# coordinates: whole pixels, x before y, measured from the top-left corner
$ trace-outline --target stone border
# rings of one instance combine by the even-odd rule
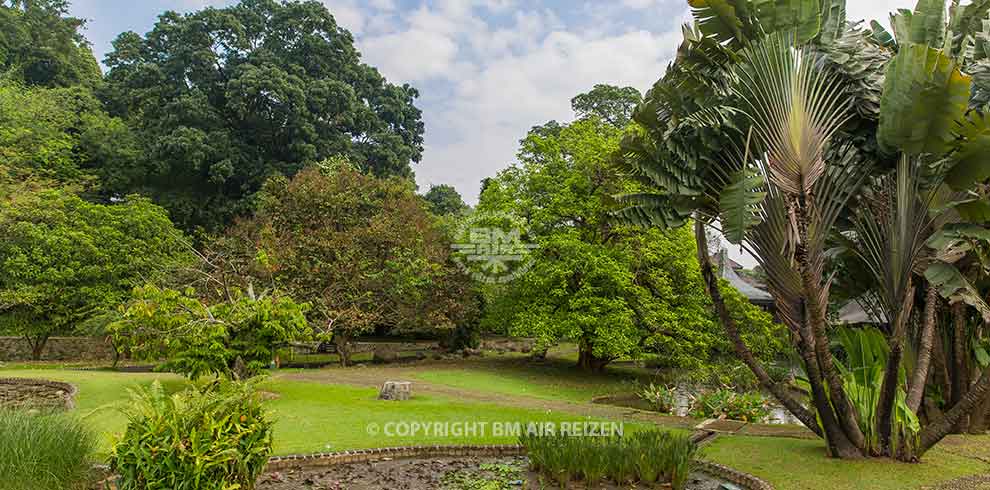
[[[265,472],[282,471],[294,468],[310,468],[401,459],[419,459],[443,457],[496,457],[525,455],[525,448],[520,445],[455,445],[439,446],[421,446],[395,447],[302,455],[293,455],[270,458]],[[720,464],[699,460],[694,464],[697,470],[730,482],[748,490],[775,490],[773,486],[759,478]]]
[[[67,411],[75,408],[74,399],[78,391],[75,385],[68,383],[50,380],[31,378],[11,378],[0,378],[0,384],[23,386],[42,386],[52,388],[58,390],[63,391],[62,401],[62,405]]]
[[[767,482],[757,477],[717,463],[699,460],[695,464],[695,468],[705,473],[728,481],[748,490],[775,490],[773,486]]]

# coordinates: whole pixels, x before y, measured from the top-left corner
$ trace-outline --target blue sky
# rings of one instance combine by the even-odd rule
[[[662,73],[680,40],[680,26],[689,16],[686,0],[322,0],[342,25],[353,33],[365,61],[379,68],[392,83],[408,82],[420,89],[419,105],[426,125],[426,149],[422,163],[414,167],[421,190],[439,182],[454,185],[470,204],[476,201],[481,178],[493,175],[513,161],[518,141],[530,127],[551,120],[570,121],[569,99],[599,83],[629,85],[645,91]],[[86,34],[100,60],[118,33],[129,30],[143,34],[152,28],[158,14],[166,10],[188,11],[234,3],[230,0],[73,0],[72,14],[89,20]],[[914,6],[912,0],[849,0],[850,18],[884,18],[890,10]]]

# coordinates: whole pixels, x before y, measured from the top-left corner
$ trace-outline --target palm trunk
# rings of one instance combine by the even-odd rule
[[[775,398],[808,428],[818,435],[823,436],[815,415],[789,393],[786,386],[774,382],[760,363],[742,339],[737,327],[728,310],[721,295],[718,279],[708,253],[708,246],[704,226],[700,220],[696,220],[695,225],[698,259],[706,289],[711,298],[717,314],[725,330],[733,345],[735,352],[742,361],[753,373],[762,386],[773,394]]]
[[[960,423],[968,417],[976,407],[983,403],[987,396],[990,396],[990,369],[986,369],[981,377],[958,403],[939,420],[926,426],[920,436],[919,456],[928,450],[956,429]]]
[[[832,405],[843,432],[854,445],[861,449],[866,447],[866,439],[860,427],[856,412],[845,391],[843,382],[839,376],[831,351],[826,331],[827,321],[826,317],[827,291],[822,283],[821,264],[822,257],[811,257],[808,248],[808,233],[809,219],[805,197],[803,194],[795,205],[800,243],[797,247],[796,254],[800,269],[808,315],[808,320],[814,344],[815,354],[828,389]]]
[[[951,371],[952,385],[952,392],[950,400],[953,407],[961,403],[968,390],[968,368],[966,360],[968,356],[965,331],[966,327],[966,305],[960,301],[953,306],[953,329],[952,333],[953,361],[953,367]],[[957,432],[962,432],[967,424],[965,415],[958,422]]]
[[[877,430],[879,442],[879,450],[882,455],[894,456],[894,450],[891,446],[891,438],[893,426],[893,411],[897,393],[900,384],[899,375],[903,353],[903,340],[906,336],[907,322],[910,317],[914,299],[914,288],[909,282],[900,309],[895,314],[893,329],[890,341],[890,352],[880,391],[880,397],[877,408]]]
[[[924,314],[924,322],[920,336],[916,367],[911,379],[906,402],[910,409],[917,414],[919,412],[926,387],[931,364],[938,300],[939,296],[936,288],[928,284]]]

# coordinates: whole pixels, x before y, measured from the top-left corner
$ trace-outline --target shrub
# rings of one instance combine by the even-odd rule
[[[676,405],[676,389],[673,387],[650,383],[648,386],[640,387],[636,393],[639,398],[649,404],[650,408],[655,411],[663,413],[672,413]]]
[[[118,487],[122,490],[172,489],[204,490],[253,489],[257,478],[263,470],[272,451],[272,423],[251,383],[220,381],[167,396],[159,382],[134,392],[132,405],[127,412],[129,423],[123,436],[114,446],[110,462],[112,470],[120,476]]]
[[[565,435],[546,435],[526,434],[520,438],[521,444],[526,448],[531,468],[554,480],[564,489],[572,480],[582,479],[591,487],[596,487],[601,480],[606,478],[621,486],[630,483],[640,483],[650,486],[660,483],[669,483],[674,490],[683,490],[697,455],[697,447],[686,433],[680,433],[654,429],[639,432],[628,437],[572,437]]]
[[[691,416],[698,418],[709,418],[739,420],[749,422],[761,422],[766,420],[771,412],[769,400],[759,392],[749,392],[741,394],[726,388],[700,394],[695,397],[691,411]]]
[[[70,490],[85,489],[90,485],[91,467],[96,445],[94,435],[81,420],[68,414],[56,413],[31,414],[27,412],[0,409],[0,486],[6,490]]]

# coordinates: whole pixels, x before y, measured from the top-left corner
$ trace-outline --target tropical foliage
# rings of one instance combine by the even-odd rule
[[[990,4],[981,2],[946,9],[945,1],[921,1],[915,11],[900,11],[892,17],[893,36],[874,23],[869,30],[844,21],[844,2],[690,1],[697,22],[685,31],[677,60],[647,95],[634,116],[638,126],[626,133],[618,153],[621,161],[647,192],[624,194],[620,217],[637,224],[676,227],[694,215],[701,251],[705,224],[719,225],[727,238],[752,252],[765,272],[780,317],[789,329],[808,381],[812,405],[806,406],[772,378],[754,356],[726,311],[711,265],[701,261],[707,287],[736,351],[765,387],[810,428],[826,438],[832,455],[848,458],[876,454],[910,459],[921,455],[978,405],[990,389],[990,370],[975,383],[956,382],[955,394],[945,411],[921,408],[932,350],[935,315],[916,315],[916,287],[932,287],[956,304],[965,325],[967,304],[984,311],[983,297],[954,265],[968,250],[956,250],[959,240],[934,244],[930,239],[961,219],[980,229],[986,217],[973,220],[982,209],[973,199],[984,195],[986,148],[982,140],[979,98],[985,80],[966,75],[986,63],[987,26],[967,19],[987,18]],[[890,322],[884,332],[889,351],[875,403],[875,425],[864,410],[856,410],[849,394],[857,391],[832,354],[827,314],[833,281],[827,272],[842,253],[855,257],[868,273],[866,292]],[[925,425],[916,446],[895,435],[895,415],[905,380],[910,380],[908,403]],[[911,377],[899,377],[908,351],[917,355]],[[965,360],[971,354],[962,346],[953,357]],[[938,295],[921,295],[934,310]],[[965,346],[965,333],[965,327],[952,337]],[[960,373],[972,369],[964,361]]]
[[[263,409],[260,397],[253,384],[227,381],[208,384],[169,395],[157,381],[149,387],[140,388],[133,393],[132,405],[126,409],[128,424],[123,436],[114,445],[110,460],[110,469],[118,476],[118,487],[122,490],[145,490],[158,488],[220,490],[236,488],[249,490],[255,488],[256,480],[265,468],[272,451],[272,422],[270,414]]]

